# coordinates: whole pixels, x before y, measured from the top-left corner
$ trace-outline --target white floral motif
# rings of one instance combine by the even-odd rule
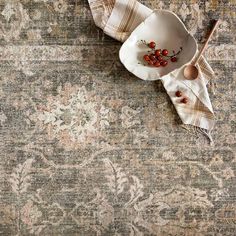
[[[142,229],[146,229],[150,234],[157,235],[162,235],[162,232],[176,233],[177,231],[180,234],[190,226],[197,226],[196,233],[206,230],[208,230],[200,226],[205,223],[204,219],[198,219],[199,215],[198,214],[208,210],[213,206],[209,200],[206,191],[191,187],[185,187],[181,185],[177,185],[165,191],[159,191],[155,193],[145,193],[144,186],[138,176],[134,175],[130,175],[115,163],[108,159],[104,159],[103,161],[105,165],[105,175],[107,180],[104,184],[109,188],[104,191],[98,187],[94,189],[96,195],[93,200],[88,202],[78,203],[72,212],[71,216],[78,225],[84,224],[88,218],[92,216],[91,211],[97,218],[97,222],[100,222],[101,227],[93,227],[93,225],[87,226],[96,231],[97,235],[101,235],[113,225],[117,225],[115,235],[120,235],[121,231],[130,236],[135,235],[143,235]],[[176,208],[175,219],[168,219],[164,217],[163,212]],[[185,222],[187,213],[192,220],[191,222]],[[123,219],[123,222],[117,222],[117,219]],[[113,194],[111,199],[109,194]],[[96,208],[96,214],[94,211]],[[178,226],[177,221],[180,225]]]
[[[38,219],[42,216],[42,212],[39,211],[37,205],[36,207],[30,199],[24,206],[21,210],[21,214],[22,218],[21,218],[24,223],[25,224],[29,227],[31,227],[38,222]]]
[[[122,107],[122,115],[121,113],[120,117],[122,120],[122,126],[126,128],[129,128],[137,124],[140,124],[140,120],[136,117],[137,115],[140,111],[136,110],[133,109],[127,106],[123,106],[125,107]]]
[[[184,21],[185,21],[186,17],[190,14],[190,11],[186,4],[187,3],[183,3],[179,12],[181,15]]]
[[[40,115],[39,119],[43,121],[46,124],[50,124],[54,127],[53,131],[57,134],[63,131],[68,131],[72,141],[84,141],[87,135],[96,133],[96,129],[95,124],[97,120],[96,104],[87,100],[86,94],[86,90],[83,86],[77,93],[72,93],[67,105],[63,104],[59,101],[55,101],[53,105],[54,108],[50,111],[46,111]]]
[[[236,207],[235,204],[225,204],[215,212],[215,215],[218,220],[222,222],[227,222],[225,223],[229,224],[235,225]],[[235,233],[235,230],[234,231]]]
[[[42,15],[41,11],[37,10],[36,9],[33,13],[32,19],[33,18],[35,20],[39,20],[42,16]]]
[[[186,18],[190,13],[190,11],[186,4],[187,3],[183,3],[178,11],[184,22],[186,19]],[[176,7],[176,5],[174,4],[170,4],[170,10],[174,11],[177,10]]]
[[[191,8],[191,13],[192,19],[190,20],[189,27],[191,33],[194,34],[196,33],[198,28],[202,29],[203,27],[203,22],[202,24],[204,17],[204,15],[201,9],[200,9],[198,4],[193,4]]]
[[[211,194],[210,196],[216,201],[222,200],[227,197],[229,197],[229,190],[226,188],[222,188],[224,189],[213,189],[211,190]]]
[[[11,184],[13,192],[17,194],[17,195],[21,195],[22,193],[26,192],[28,187],[30,186],[30,182],[31,176],[30,177],[31,168],[33,161],[33,159],[27,159],[23,164],[19,164],[18,166],[12,174],[9,181]]]
[[[32,29],[27,32],[27,36],[30,41],[38,41],[42,39],[41,34],[41,30],[38,29],[34,30]]]
[[[139,146],[146,142],[148,142],[149,138],[149,135],[147,131],[145,130],[142,132],[138,132],[132,131],[133,135],[133,143]]]
[[[68,7],[68,5],[65,0],[56,0],[58,1],[54,1],[54,3],[53,3],[55,11],[61,13],[65,13]]]
[[[204,16],[201,9],[200,9],[198,4],[194,4],[189,7],[184,3],[179,7],[175,4],[170,4],[170,10],[178,13],[185,22],[188,16],[190,16],[190,21],[186,21],[188,28],[192,34],[195,34],[198,28],[203,28],[202,21],[203,23]]]
[[[195,178],[200,175],[200,171],[198,167],[193,165],[194,166],[190,166],[190,176],[193,178]]]
[[[165,3],[162,1],[159,0],[155,1],[150,1],[150,5],[151,7],[149,8],[156,9],[161,9],[165,8]]]
[[[14,63],[15,69],[19,71],[20,71],[27,76],[31,76],[35,74],[34,73],[31,68],[31,63],[29,61],[21,60],[23,61],[17,60],[15,60]]]
[[[119,167],[115,164],[114,164],[110,161],[107,159],[105,159],[104,162],[107,168],[107,173],[106,177],[108,181],[107,185],[111,191],[112,192],[116,194],[116,196],[117,196],[123,192],[125,185],[125,184],[128,180],[126,176],[122,171],[120,167]]]
[[[28,28],[30,20],[27,10],[24,9],[22,4],[17,0],[15,1],[9,1],[5,6],[1,14],[2,14],[7,22],[10,22],[10,28],[9,28],[7,23],[5,28],[5,23],[1,22],[0,23],[1,27],[0,28],[0,38],[3,37],[5,41],[15,40],[19,39],[20,34],[22,30]],[[14,14],[14,20],[10,21],[11,17],[12,19]]]
[[[222,171],[222,173],[223,177],[227,180],[231,178],[235,177],[234,172],[230,167],[228,167]]]
[[[162,156],[164,160],[171,161],[173,161],[177,159],[177,155],[174,155],[176,154],[172,151],[165,151],[167,152],[163,152]]]
[[[7,120],[7,116],[2,112],[0,114],[0,124],[3,125],[3,123]]]
[[[6,4],[1,14],[5,17],[6,21],[9,22],[9,21],[11,17],[11,16],[15,14],[14,5],[14,4],[10,2]]]
[[[100,122],[101,128],[104,129],[109,126],[109,109],[105,108],[107,107],[102,106],[100,110],[100,114],[102,115],[102,118]]]
[[[210,165],[217,166],[222,165],[224,163],[221,156],[218,154],[214,156],[210,162]]]
[[[224,60],[232,61],[230,60],[236,60],[236,46],[234,45],[224,44],[220,44],[222,45],[216,45],[218,46],[213,45],[209,47],[208,48],[206,52],[206,57],[210,60],[218,60],[224,58]]]

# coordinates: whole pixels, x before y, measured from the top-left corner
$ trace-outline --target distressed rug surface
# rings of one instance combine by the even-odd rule
[[[86,0],[0,0],[0,186],[0,235],[36,235],[49,236],[53,235],[112,236],[175,236],[183,235],[188,236],[234,236],[236,231],[236,183],[235,179],[236,163],[236,65],[235,27],[236,21],[236,0],[180,1],[142,0],[150,8],[169,9],[177,13],[200,44],[203,42],[210,19],[219,17],[223,20],[206,53],[206,57],[216,73],[216,77],[209,89],[217,121],[212,135],[216,145],[210,146],[207,139],[192,130],[186,130],[180,127],[181,122],[176,112],[160,82],[147,82],[137,79],[122,66],[118,58],[118,52],[121,44],[105,35],[95,26]]]

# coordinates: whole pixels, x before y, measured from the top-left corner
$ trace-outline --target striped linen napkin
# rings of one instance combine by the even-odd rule
[[[212,144],[212,139],[210,133],[214,126],[214,114],[206,86],[209,81],[214,75],[214,73],[210,66],[207,62],[204,57],[201,57],[197,65],[199,69],[200,74],[198,79],[192,81],[184,79],[183,74],[183,68],[167,75],[161,78],[162,83],[171,99],[183,123],[183,127],[189,130],[202,133],[206,135]],[[152,10],[135,0],[88,0],[89,2],[93,17],[96,25],[102,29],[108,35],[122,42],[124,42],[135,28],[146,18],[152,13]],[[182,91],[188,97],[189,101],[187,104],[178,103],[174,92],[178,90]]]

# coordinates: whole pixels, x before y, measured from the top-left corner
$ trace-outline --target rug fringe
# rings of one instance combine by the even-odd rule
[[[211,134],[211,130],[207,130],[202,128],[196,127],[198,128],[198,132],[202,133],[204,135],[209,139],[211,147],[212,146],[214,145],[214,141]]]
[[[200,136],[197,134],[202,134],[206,137],[207,137],[209,141],[211,146],[215,145],[214,144],[214,141],[211,134],[211,130],[209,130],[198,127],[191,125],[186,124],[182,124],[181,127],[188,131],[197,136]]]

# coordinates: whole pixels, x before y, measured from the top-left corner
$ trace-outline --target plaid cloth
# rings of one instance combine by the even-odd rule
[[[197,127],[211,139],[208,131],[212,130],[214,126],[214,114],[206,86],[209,80],[213,77],[214,73],[204,57],[201,57],[198,63],[199,73],[199,78],[193,81],[187,80],[183,77],[183,68],[167,75],[161,78],[162,82],[176,109],[184,125],[191,125]],[[89,2],[92,13],[95,23],[98,27],[102,28],[105,33],[118,40],[124,42],[135,28],[147,17],[153,12],[153,11],[135,0],[88,0]],[[178,90],[183,91],[190,101],[186,104],[180,103],[178,97],[177,99],[174,92]]]

